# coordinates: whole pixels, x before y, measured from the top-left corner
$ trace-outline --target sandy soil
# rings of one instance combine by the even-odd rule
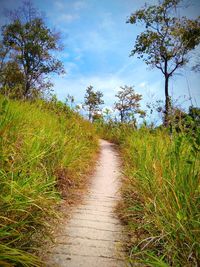
[[[101,151],[96,170],[92,177],[89,191],[82,203],[73,209],[70,220],[63,224],[60,233],[56,237],[56,242],[52,248],[48,251],[48,255],[47,266],[52,267],[56,266],[61,267],[117,267],[126,266],[124,259],[124,255],[122,247],[122,242],[124,238],[122,225],[114,213],[114,209],[119,198],[119,158],[112,144],[106,141],[102,140],[100,141]]]

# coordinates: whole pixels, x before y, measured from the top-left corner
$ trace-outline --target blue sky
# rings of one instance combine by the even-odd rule
[[[126,19],[130,14],[144,5],[145,1],[141,0],[42,0],[32,0],[36,7],[45,12],[47,24],[52,27],[61,32],[64,49],[59,55],[60,58],[64,63],[67,74],[63,77],[59,76],[53,76],[54,89],[59,99],[64,100],[68,94],[75,96],[77,103],[83,102],[85,91],[88,85],[93,85],[96,90],[101,90],[104,94],[105,106],[112,106],[115,100],[115,95],[120,86],[126,85],[135,86],[135,91],[143,95],[143,107],[146,102],[158,99],[164,99],[164,81],[163,76],[159,70],[155,69],[148,69],[144,62],[134,57],[128,57],[133,47],[136,36],[142,29],[138,26],[127,24]],[[180,98],[179,102],[186,106],[192,103],[184,101],[184,94],[187,99],[189,87],[193,104],[200,106],[200,75],[191,71],[189,65],[171,79],[170,86],[170,91],[174,98]],[[4,8],[13,8],[18,6],[23,2],[20,0],[0,0],[0,24],[5,23],[2,15]],[[191,5],[183,14],[192,17],[197,17],[200,13],[200,1],[196,0],[190,0]],[[155,3],[155,0],[147,0],[146,3]]]

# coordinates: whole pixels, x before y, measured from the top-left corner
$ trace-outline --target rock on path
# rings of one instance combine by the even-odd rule
[[[61,267],[117,267],[126,266],[124,262],[124,255],[122,249],[122,239],[123,241],[122,227],[118,219],[114,213],[115,206],[119,197],[119,161],[118,156],[111,143],[101,140],[100,142],[101,148],[101,152],[95,173],[94,173],[89,191],[82,204],[75,208],[71,215],[71,219],[62,227],[62,231],[56,238],[56,243],[49,253],[47,266],[52,267],[56,266]]]

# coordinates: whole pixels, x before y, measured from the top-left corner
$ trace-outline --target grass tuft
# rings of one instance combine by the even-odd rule
[[[48,237],[48,233],[50,229],[49,219],[57,216],[56,208],[62,196],[71,202],[72,193],[85,182],[83,174],[88,170],[93,160],[93,156],[97,149],[97,141],[94,130],[89,122],[85,121],[77,114],[72,111],[66,106],[60,103],[39,101],[33,103],[29,102],[12,101],[0,96],[0,208],[0,266],[45,266],[35,255],[44,237]]]
[[[162,267],[171,266],[200,266],[200,159],[200,132],[193,133],[186,132],[174,133],[171,137],[165,129],[150,130],[145,128],[134,130],[125,125],[118,125],[108,126],[106,125],[100,128],[101,136],[117,142],[120,146],[123,160],[125,177],[123,182],[122,189],[123,202],[120,209],[120,215],[123,221],[127,224],[130,234],[130,259],[133,263],[137,262],[141,262],[147,266],[158,266]]]

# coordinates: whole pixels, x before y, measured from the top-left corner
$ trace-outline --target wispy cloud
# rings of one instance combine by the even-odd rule
[[[85,92],[86,88],[91,85],[94,86],[94,90],[99,90],[103,92],[106,99],[109,104],[113,102],[112,101],[117,91],[121,85],[123,85],[124,81],[117,77],[112,77],[112,78],[108,76],[107,77],[97,76],[89,76],[87,77],[79,75],[80,76],[68,78],[67,75],[64,79],[58,78],[60,79],[56,78],[54,80],[56,93],[63,99],[66,97],[67,93],[73,94],[78,96],[78,102],[83,101],[83,99]]]
[[[86,1],[68,1],[56,0],[54,3],[55,9],[59,12],[59,16],[55,16],[55,18],[54,21],[58,23],[70,23],[80,18],[80,14],[81,10],[87,6]],[[55,15],[55,11],[54,14]]]
[[[88,4],[86,3],[88,2],[81,0],[83,1],[79,0],[81,1],[74,1],[73,5],[74,9],[79,10],[86,8]]]
[[[115,99],[115,94],[120,87],[125,85],[134,86],[136,92],[142,94],[144,99],[142,105],[153,100],[164,99],[164,79],[159,70],[147,70],[146,65],[135,57],[129,57],[130,51],[132,50],[135,38],[140,31],[137,27],[125,24],[127,16],[143,5],[145,1],[120,0],[114,1],[77,0],[56,0],[53,4],[55,8],[55,12],[51,10],[51,17],[53,21],[66,35],[64,39],[65,47],[62,58],[65,64],[67,72],[67,77],[55,79],[55,90],[60,98],[64,99],[68,93],[74,95],[79,102],[83,101],[86,88],[92,84],[96,90],[101,90],[104,94],[106,105],[111,106]],[[171,81],[170,82],[170,90],[174,92],[174,97],[181,94],[187,94],[187,84],[183,76]],[[193,73],[191,80],[191,95],[200,99],[198,88],[199,79]],[[154,3],[156,0],[149,0],[149,3]]]
[[[57,20],[60,22],[67,23],[69,23],[75,20],[80,18],[81,17],[77,14],[63,14],[59,16]]]

